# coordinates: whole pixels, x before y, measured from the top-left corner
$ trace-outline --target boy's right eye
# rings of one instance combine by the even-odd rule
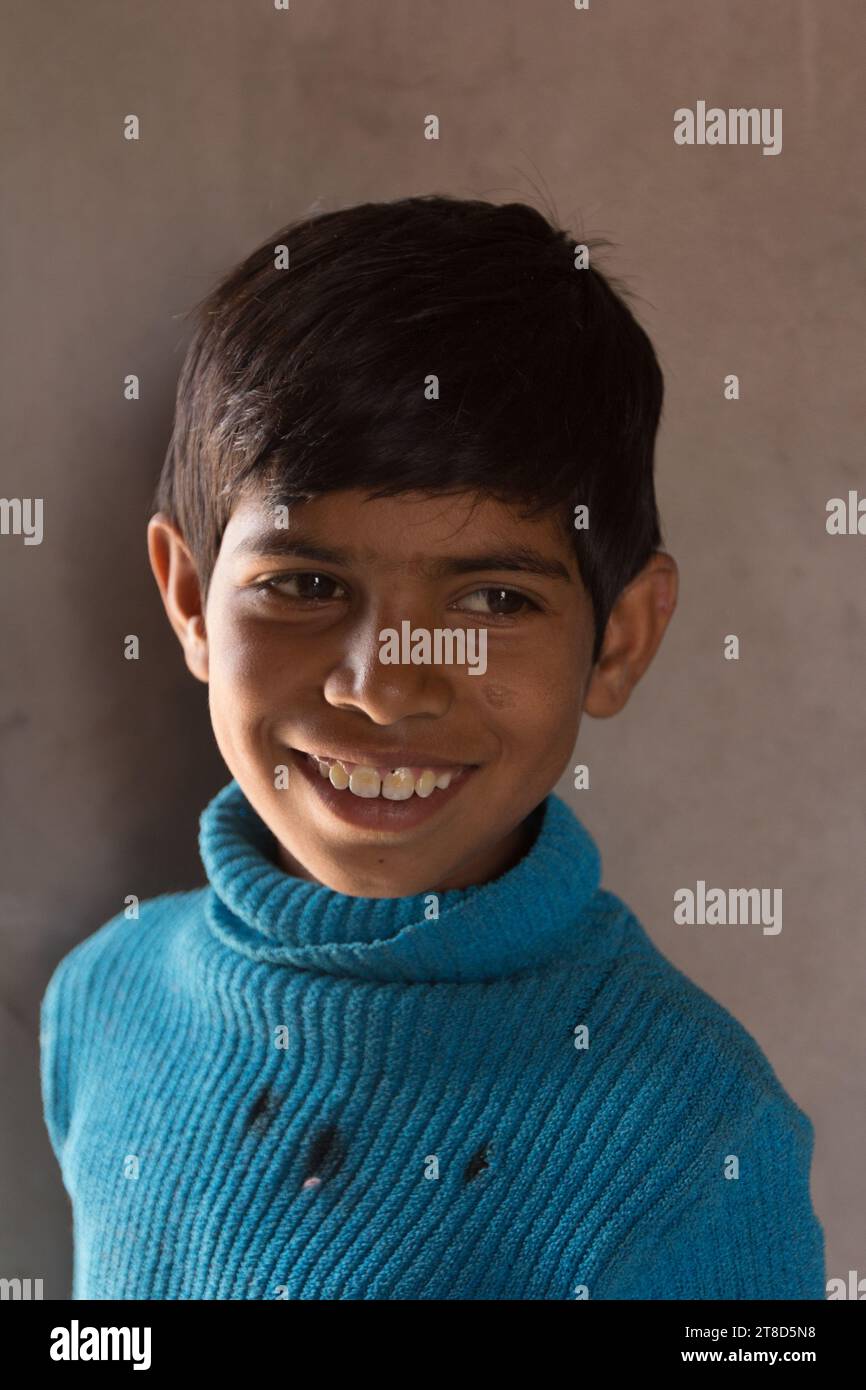
[[[321,585],[341,587],[337,581],[328,576],[313,572],[291,572],[293,573],[272,576],[255,584],[254,588],[259,591],[304,602],[326,601],[333,598],[334,594],[321,591]],[[299,586],[299,592],[285,592],[284,585],[293,584]],[[305,587],[308,591],[303,593]]]

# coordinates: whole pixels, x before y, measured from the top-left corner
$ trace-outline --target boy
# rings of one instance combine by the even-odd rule
[[[570,765],[582,715],[616,715],[654,656],[677,601],[677,565],[662,549],[651,474],[664,382],[651,344],[620,297],[569,238],[529,207],[421,197],[328,213],[286,228],[233,271],[203,303],[179,383],[175,426],[148,532],[151,567],[190,672],[207,684],[214,735],[232,778],[201,815],[200,847],[208,886],[143,902],[139,921],[120,913],[60,962],[43,1000],[43,1087],[47,1124],[74,1207],[76,1298],[361,1299],[807,1299],[824,1297],[823,1234],[808,1196],[813,1131],[746,1030],[659,954],[625,904],[600,887],[600,856],[587,830],[552,789]]]

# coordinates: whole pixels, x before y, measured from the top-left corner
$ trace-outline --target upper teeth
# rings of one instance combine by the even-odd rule
[[[462,769],[458,768],[438,770],[424,769],[417,777],[410,767],[399,767],[381,775],[379,770],[370,766],[350,765],[350,771],[338,760],[328,759],[308,754],[323,778],[328,778],[332,786],[339,791],[347,789],[358,797],[373,798],[381,795],[384,799],[397,800],[409,799],[414,793],[423,798],[429,797],[434,789],[446,789]]]

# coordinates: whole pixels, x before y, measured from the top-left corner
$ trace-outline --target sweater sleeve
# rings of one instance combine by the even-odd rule
[[[760,1103],[753,1119],[716,1136],[706,1145],[686,1183],[678,1185],[683,1199],[670,1203],[664,1216],[650,1209],[599,1277],[589,1296],[607,1299],[759,1299],[825,1299],[824,1233],[812,1207],[809,1184],[814,1132],[809,1119],[783,1091]],[[725,1176],[736,1171],[732,1158],[738,1159],[738,1176]]]
[[[71,1052],[73,1013],[70,994],[69,959],[68,954],[56,967],[43,996],[40,1008],[40,1077],[44,1119],[53,1151],[62,1168],[64,1147],[69,1126],[71,1085]]]

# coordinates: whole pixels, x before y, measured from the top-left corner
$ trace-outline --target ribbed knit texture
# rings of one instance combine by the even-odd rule
[[[661,956],[625,904],[600,887],[600,859],[593,839],[555,793],[542,803],[536,840],[518,864],[491,883],[438,896],[391,899],[354,898],[287,874],[277,864],[273,837],[232,780],[201,817],[200,849],[209,885],[144,901],[137,921],[118,914],[59,963],[42,1000],[42,1086],[47,1126],[74,1212],[74,1298],[291,1299],[823,1299],[825,1241],[809,1199],[812,1123],[787,1095],[757,1043],[730,1015]],[[739,1178],[724,1176],[730,1155],[739,1160]]]

